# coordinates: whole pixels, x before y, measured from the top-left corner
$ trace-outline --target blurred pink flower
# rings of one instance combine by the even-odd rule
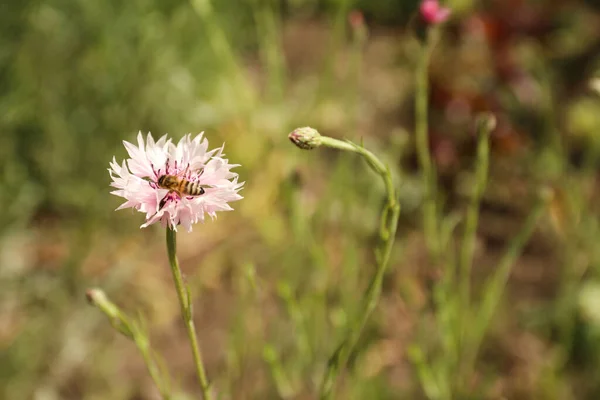
[[[365,22],[364,21],[364,17],[363,13],[359,10],[354,10],[350,12],[348,16],[348,20],[350,25],[353,29],[359,29],[363,27]]]
[[[123,143],[130,157],[119,165],[114,158],[110,165],[109,172],[112,179],[111,186],[117,189],[110,193],[127,199],[117,210],[131,207],[146,214],[146,221],[141,227],[143,228],[160,221],[164,227],[168,226],[174,229],[180,224],[188,231],[192,231],[192,224],[203,221],[205,213],[214,219],[217,211],[228,211],[233,209],[227,203],[242,199],[238,193],[244,183],[238,183],[238,174],[230,171],[238,164],[230,164],[223,153],[223,147],[208,151],[208,142],[201,133],[192,139],[190,134],[184,136],[176,145],[165,135],[155,142],[149,132],[145,141],[140,131],[137,138],[138,146],[125,141]],[[183,183],[167,186],[165,178],[159,185],[159,179],[164,176],[169,176],[170,181]]]
[[[419,9],[422,20],[428,25],[435,25],[443,22],[449,18],[451,12],[450,8],[445,7],[441,7],[438,0],[423,0],[421,4]]]

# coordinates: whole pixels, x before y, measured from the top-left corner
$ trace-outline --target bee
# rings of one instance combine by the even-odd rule
[[[169,192],[160,202],[159,209],[163,208],[168,198],[172,193],[176,193],[179,197],[186,196],[199,196],[204,194],[205,190],[203,186],[197,182],[193,182],[181,177],[173,175],[163,175],[158,178],[157,184],[160,188],[169,190]]]
[[[172,175],[163,175],[158,178],[157,184],[161,188],[176,192],[180,195],[197,196],[204,194],[205,192],[204,188],[197,182],[192,182],[184,178]]]

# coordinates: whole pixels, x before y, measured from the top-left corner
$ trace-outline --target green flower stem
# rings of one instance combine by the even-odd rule
[[[157,387],[163,399],[167,400],[171,399],[170,388],[170,380],[160,360],[150,347],[150,342],[147,333],[141,328],[140,323],[127,316],[113,303],[107,298],[103,291],[96,289],[89,289],[86,294],[89,302],[100,310],[108,317],[113,328],[121,333],[133,341],[140,352],[150,375],[153,381]]]
[[[266,344],[263,348],[262,356],[264,361],[269,365],[270,371],[278,392],[282,399],[292,398],[296,391],[289,379],[282,365],[280,357],[275,347],[270,344]]]
[[[342,141],[328,137],[320,136],[321,145],[360,154],[374,171],[382,177],[387,193],[387,201],[382,211],[381,218],[380,243],[376,251],[376,258],[377,266],[376,271],[363,298],[363,304],[361,312],[334,353],[330,358],[323,379],[320,394],[320,399],[332,399],[337,378],[344,369],[350,355],[354,349],[372,313],[376,307],[380,297],[383,279],[394,242],[400,210],[400,206],[397,199],[390,170],[371,152],[349,141]]]
[[[395,195],[391,173],[386,165],[382,162],[372,153],[368,150],[349,141],[343,141],[325,136],[321,136],[321,145],[345,151],[355,152],[361,155],[372,169],[381,176],[384,182],[388,199],[388,206],[392,207],[396,205],[397,201]]]
[[[461,325],[461,332],[459,336],[463,341],[468,326],[471,290],[471,274],[476,238],[476,233],[478,222],[479,210],[482,197],[486,187],[489,167],[489,156],[490,148],[489,137],[491,132],[495,127],[495,117],[490,114],[485,114],[477,118],[477,135],[478,139],[475,172],[475,183],[470,203],[468,207],[464,227],[462,246],[460,251],[459,266],[460,303],[463,317],[463,321]]]
[[[166,233],[167,248],[169,261],[181,309],[181,312],[190,342],[191,346],[198,379],[200,384],[204,400],[212,400],[213,398],[210,387],[202,360],[200,348],[197,340],[196,331],[192,316],[192,304],[189,289],[185,286],[180,268],[176,256],[176,233],[172,228],[167,228]]]
[[[423,212],[423,223],[425,235],[425,241],[431,256],[437,260],[440,254],[436,210],[436,172],[431,157],[429,146],[428,123],[428,93],[429,89],[428,80],[428,69],[430,58],[431,49],[430,40],[431,33],[427,32],[427,37],[422,44],[421,51],[416,70],[415,118],[416,149],[419,162],[423,175],[423,185],[425,189],[425,198]]]

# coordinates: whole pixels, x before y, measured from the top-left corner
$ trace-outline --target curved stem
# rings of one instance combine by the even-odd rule
[[[149,373],[153,381],[157,387],[163,400],[171,400],[170,379],[167,372],[162,367],[162,361],[158,355],[151,349],[149,335],[142,326],[143,324],[126,315],[119,307],[108,299],[103,291],[99,289],[89,289],[86,294],[89,302],[95,306],[107,316],[113,328],[133,341],[140,352]]]
[[[346,366],[348,359],[355,347],[371,315],[378,303],[381,293],[382,283],[394,243],[400,210],[400,205],[397,200],[392,178],[391,171],[371,152],[351,142],[345,142],[323,136],[322,141],[323,145],[360,154],[374,171],[379,174],[383,181],[387,192],[387,201],[381,213],[380,243],[376,250],[376,258],[377,266],[376,271],[363,298],[363,304],[362,311],[350,329],[329,360],[322,383],[320,391],[320,399],[332,399],[337,378]]]
[[[198,379],[201,386],[202,394],[204,400],[212,400],[213,398],[202,360],[200,348],[197,340],[195,327],[192,316],[192,310],[191,297],[188,288],[184,285],[182,274],[176,256],[176,233],[172,228],[167,228],[166,233],[167,248],[169,261],[181,309],[181,312],[191,346]]]

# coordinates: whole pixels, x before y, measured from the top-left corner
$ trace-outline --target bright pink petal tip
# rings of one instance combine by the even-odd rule
[[[420,14],[422,19],[426,24],[430,25],[434,25],[439,24],[447,20],[450,16],[451,12],[450,8],[440,6],[438,0],[423,0],[420,6]]]

